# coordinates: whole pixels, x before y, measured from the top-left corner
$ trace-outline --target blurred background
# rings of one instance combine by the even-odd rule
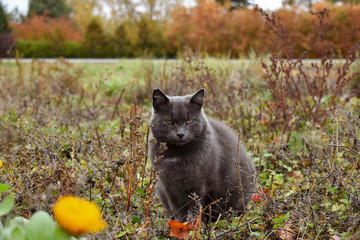
[[[184,48],[199,52],[205,56],[235,58],[246,58],[252,52],[270,52],[272,46],[271,37],[262,17],[254,11],[255,4],[267,11],[274,11],[281,19],[287,30],[293,36],[294,56],[298,56],[302,51],[307,51],[307,58],[320,58],[321,53],[309,49],[309,39],[316,34],[312,23],[316,17],[310,12],[326,8],[330,10],[330,15],[328,19],[328,31],[324,41],[330,44],[332,48],[336,50],[336,57],[342,58],[353,43],[360,38],[360,9],[359,0],[279,0],[275,1],[259,0],[187,0],[183,1],[177,0],[28,0],[0,0],[0,57],[15,57],[16,53],[19,57],[32,58],[51,58],[55,57],[78,58],[136,58],[140,57],[161,58],[175,58],[181,55]]]

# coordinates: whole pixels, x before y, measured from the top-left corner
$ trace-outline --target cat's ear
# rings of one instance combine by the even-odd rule
[[[158,88],[155,88],[153,91],[152,97],[153,101],[153,106],[155,109],[170,102],[166,95]]]
[[[205,91],[203,88],[199,90],[191,97],[190,102],[191,104],[195,104],[196,105],[200,108],[202,108],[203,104],[203,100]]]

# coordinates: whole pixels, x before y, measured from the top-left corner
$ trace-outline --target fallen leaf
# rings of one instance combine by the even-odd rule
[[[274,111],[276,107],[275,103],[269,101],[265,101],[265,103],[270,110]]]
[[[296,174],[293,170],[292,172],[290,172],[288,173],[288,177],[292,177],[291,178],[297,175]]]
[[[276,234],[280,239],[285,240],[292,240],[296,238],[296,232],[292,229],[290,228],[291,224],[287,224],[287,225],[281,228]]]
[[[193,231],[193,227],[189,227],[189,223],[188,222],[184,223],[179,222],[174,220],[170,220],[168,223],[168,224],[170,228],[170,235],[179,239],[189,239],[189,233],[192,229]]]
[[[264,188],[262,187],[260,191],[258,193],[254,193],[252,197],[253,201],[256,202],[260,202],[264,200],[265,199],[269,199],[270,197],[270,189]],[[272,195],[273,196],[274,196],[276,188],[275,190],[274,188]]]
[[[342,240],[342,238],[336,235],[335,235],[331,237],[332,239],[337,240]]]
[[[254,193],[252,197],[253,201],[256,202],[260,202],[261,201],[261,197],[259,193]]]

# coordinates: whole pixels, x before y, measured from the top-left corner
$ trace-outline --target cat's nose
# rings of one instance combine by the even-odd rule
[[[178,133],[176,134],[181,140],[182,138],[182,136],[183,138],[185,134],[183,133]]]

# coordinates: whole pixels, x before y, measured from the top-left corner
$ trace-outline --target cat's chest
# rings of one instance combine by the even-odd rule
[[[208,167],[201,162],[195,162],[194,159],[188,159],[177,157],[162,159],[164,161],[160,165],[160,179],[164,182],[170,185],[174,184],[195,185],[201,184],[206,182],[207,177]]]

